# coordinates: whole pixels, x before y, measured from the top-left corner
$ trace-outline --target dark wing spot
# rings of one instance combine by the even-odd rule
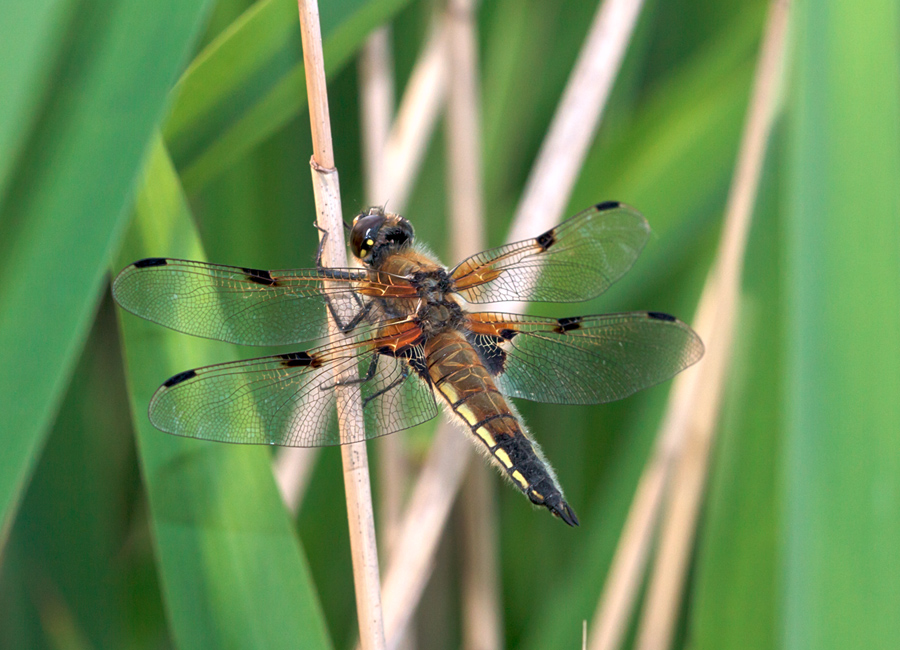
[[[496,376],[504,370],[507,356],[506,353],[498,344],[505,339],[486,335],[481,334],[469,336],[469,341],[478,354],[484,365],[491,375]]]
[[[570,317],[568,318],[563,318],[557,319],[558,326],[554,329],[558,333],[565,333],[570,331],[579,329],[582,321],[582,317]]]
[[[511,329],[503,329],[499,331],[499,336],[505,340],[508,341],[512,340],[519,332],[515,330]]]
[[[555,243],[555,239],[554,230],[552,229],[540,235],[536,239],[537,243],[541,246],[542,250],[546,251],[547,249]]]
[[[669,322],[675,322],[676,318],[668,314],[663,313],[659,312],[648,312],[647,315],[649,318]]]
[[[195,370],[189,370],[177,374],[173,376],[164,382],[163,386],[168,388],[172,387],[189,379],[197,375]]]
[[[276,280],[273,279],[268,270],[263,270],[247,268],[241,268],[246,274],[247,279],[255,283],[267,286],[271,286],[276,284]]]
[[[399,358],[405,359],[408,364],[419,376],[430,382],[428,371],[428,367],[424,356],[422,346],[418,343],[414,343],[402,348],[396,352],[390,352],[390,354]]]
[[[299,351],[301,352],[288,353],[279,356],[282,360],[282,366],[287,367],[311,367],[316,368],[321,365],[321,361],[316,357],[311,356],[305,351]]]
[[[167,259],[163,258],[147,258],[134,262],[133,266],[137,268],[144,268],[160,266],[167,265]]]
[[[595,205],[595,209],[599,211],[604,211],[614,209],[621,207],[621,203],[617,201],[605,201]]]

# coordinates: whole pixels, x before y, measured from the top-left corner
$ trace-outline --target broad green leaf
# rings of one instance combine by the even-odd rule
[[[85,338],[113,246],[125,222],[122,217],[145,146],[204,14],[205,0],[159,0],[153,3],[134,3],[121,0],[100,0],[80,5],[66,27],[64,38],[58,29],[43,33],[63,40],[30,49],[30,57],[43,58],[47,52],[58,51],[54,75],[39,107],[13,113],[23,130],[33,122],[32,110],[39,114],[12,175],[0,213],[0,410],[3,414],[0,443],[0,545],[5,537],[12,515]],[[44,65],[33,58],[22,63],[34,71]],[[2,59],[7,66],[19,63]]]
[[[212,443],[166,435],[151,426],[146,414],[151,395],[168,376],[190,368],[236,358],[230,346],[180,335],[121,311],[120,318],[140,460],[151,513],[164,599],[174,637],[181,648],[330,648],[330,644],[305,558],[273,480],[270,453],[267,448]],[[178,180],[161,140],[154,145],[137,199],[135,219],[116,264],[118,269],[142,257],[163,255],[202,260],[203,252]]]
[[[900,162],[900,6],[893,0],[874,0],[865,4],[797,2],[793,18],[794,54],[790,75],[785,297],[786,303],[786,397],[782,590],[784,622],[780,646],[786,648],[886,648],[896,646],[900,635],[900,401]]]
[[[129,542],[134,525],[122,516],[130,504],[124,488],[135,481],[134,447],[122,360],[116,345],[116,324],[111,297],[103,303],[60,410],[20,507],[8,544],[27,571],[2,577],[1,582],[23,580],[24,590],[34,592],[22,602],[29,611],[24,617],[0,607],[0,648],[22,648],[50,645],[64,637],[82,637],[82,645],[59,643],[57,647],[142,648],[149,646],[126,631],[129,601],[123,597],[131,583],[135,545]],[[29,619],[45,621],[42,632],[46,637],[44,644],[16,642],[15,630]],[[153,620],[150,606],[143,609],[143,620]],[[45,586],[35,588],[36,579]]]
[[[28,3],[11,0],[3,0],[0,4],[0,13],[3,17],[4,47],[0,48],[0,88],[4,89],[4,99],[0,104],[0,205],[16,159],[21,154],[29,134],[39,114],[39,103],[50,82],[53,61],[62,43],[60,32],[70,18],[69,11],[73,3],[68,0],[38,0]]]
[[[297,3],[293,0],[260,0],[199,54],[176,87],[173,107],[164,129],[167,143],[187,191],[192,193],[283,126],[306,107],[305,82]],[[320,8],[326,73],[330,77],[344,66],[364,41],[368,33],[402,8],[409,0],[354,0],[335,3],[322,3]]]

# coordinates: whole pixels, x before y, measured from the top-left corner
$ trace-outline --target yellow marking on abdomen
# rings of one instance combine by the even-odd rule
[[[456,412],[467,421],[469,425],[475,424],[478,420],[476,414],[468,407],[464,405],[461,405],[456,408]]]
[[[521,484],[523,489],[528,489],[529,485],[523,474],[517,470],[512,473],[512,477]]]
[[[495,446],[495,441],[492,434],[484,427],[479,427],[475,432],[487,445],[490,448]]]
[[[507,469],[512,467],[512,462],[506,451],[498,448],[493,453]]]
[[[459,395],[455,389],[448,383],[441,386],[440,389],[443,394],[449,402],[452,404],[458,401]]]

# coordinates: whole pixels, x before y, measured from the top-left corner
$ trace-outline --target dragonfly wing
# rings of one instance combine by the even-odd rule
[[[606,202],[584,211],[533,239],[513,243],[479,253],[465,260],[451,272],[455,290],[470,303],[514,301],[571,302],[588,300],[602,293],[631,268],[647,240],[650,230],[645,218],[633,209],[618,202]]]
[[[430,387],[416,371],[415,352],[388,351],[399,335],[415,336],[414,325],[405,321],[405,330],[390,335],[299,352],[204,367],[175,375],[160,387],[151,400],[149,413],[151,422],[159,429],[176,435],[236,443],[307,447],[325,446],[357,442],[409,427],[434,417],[438,411]],[[339,390],[349,390],[359,388],[367,427],[363,436],[343,440],[331,424]],[[335,385],[335,373],[345,377],[346,386]]]
[[[363,269],[303,269],[270,271],[164,258],[151,258],[128,265],[113,282],[113,297],[125,309],[143,318],[187,334],[245,345],[284,345],[323,337],[327,331],[327,301],[343,322],[348,322],[365,307],[371,295],[396,295],[407,290],[409,284],[393,276]]]
[[[669,315],[655,312],[639,312],[554,319],[501,313],[482,312],[467,314],[468,338],[479,353],[500,389],[507,395],[541,402],[565,404],[596,404],[617,400],[666,380],[695,363],[702,357],[704,350],[701,340],[689,326]]]

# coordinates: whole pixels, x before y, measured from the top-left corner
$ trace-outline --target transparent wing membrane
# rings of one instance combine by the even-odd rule
[[[437,407],[429,385],[415,372],[415,350],[400,358],[394,358],[357,343],[210,366],[179,374],[167,381],[153,396],[150,406],[150,420],[161,430],[178,435],[226,442],[305,447],[327,446],[361,441],[357,439],[340,440],[336,427],[328,426],[335,411],[337,391],[348,389],[335,384],[335,373],[348,376],[350,384],[360,390],[366,424],[365,439],[394,432],[428,420],[437,415]]]
[[[323,337],[327,331],[327,309],[329,301],[333,310],[345,324],[364,308],[370,296],[402,288],[397,279],[364,269],[306,269],[271,271],[217,265],[200,262],[159,258],[138,261],[125,268],[113,282],[113,294],[117,302],[127,310],[143,318],[187,334],[245,345],[284,345]]]
[[[640,312],[556,319],[487,312],[467,314],[471,341],[492,373],[499,388],[508,395],[540,402],[567,404],[596,404],[617,400],[666,380],[698,361],[704,352],[703,343],[692,329],[674,317],[654,312]]]
[[[537,237],[478,253],[459,264],[451,273],[457,292],[471,303],[515,301],[572,302],[588,300],[602,293],[632,267],[651,231],[644,217],[631,208],[611,201],[584,211]]]

